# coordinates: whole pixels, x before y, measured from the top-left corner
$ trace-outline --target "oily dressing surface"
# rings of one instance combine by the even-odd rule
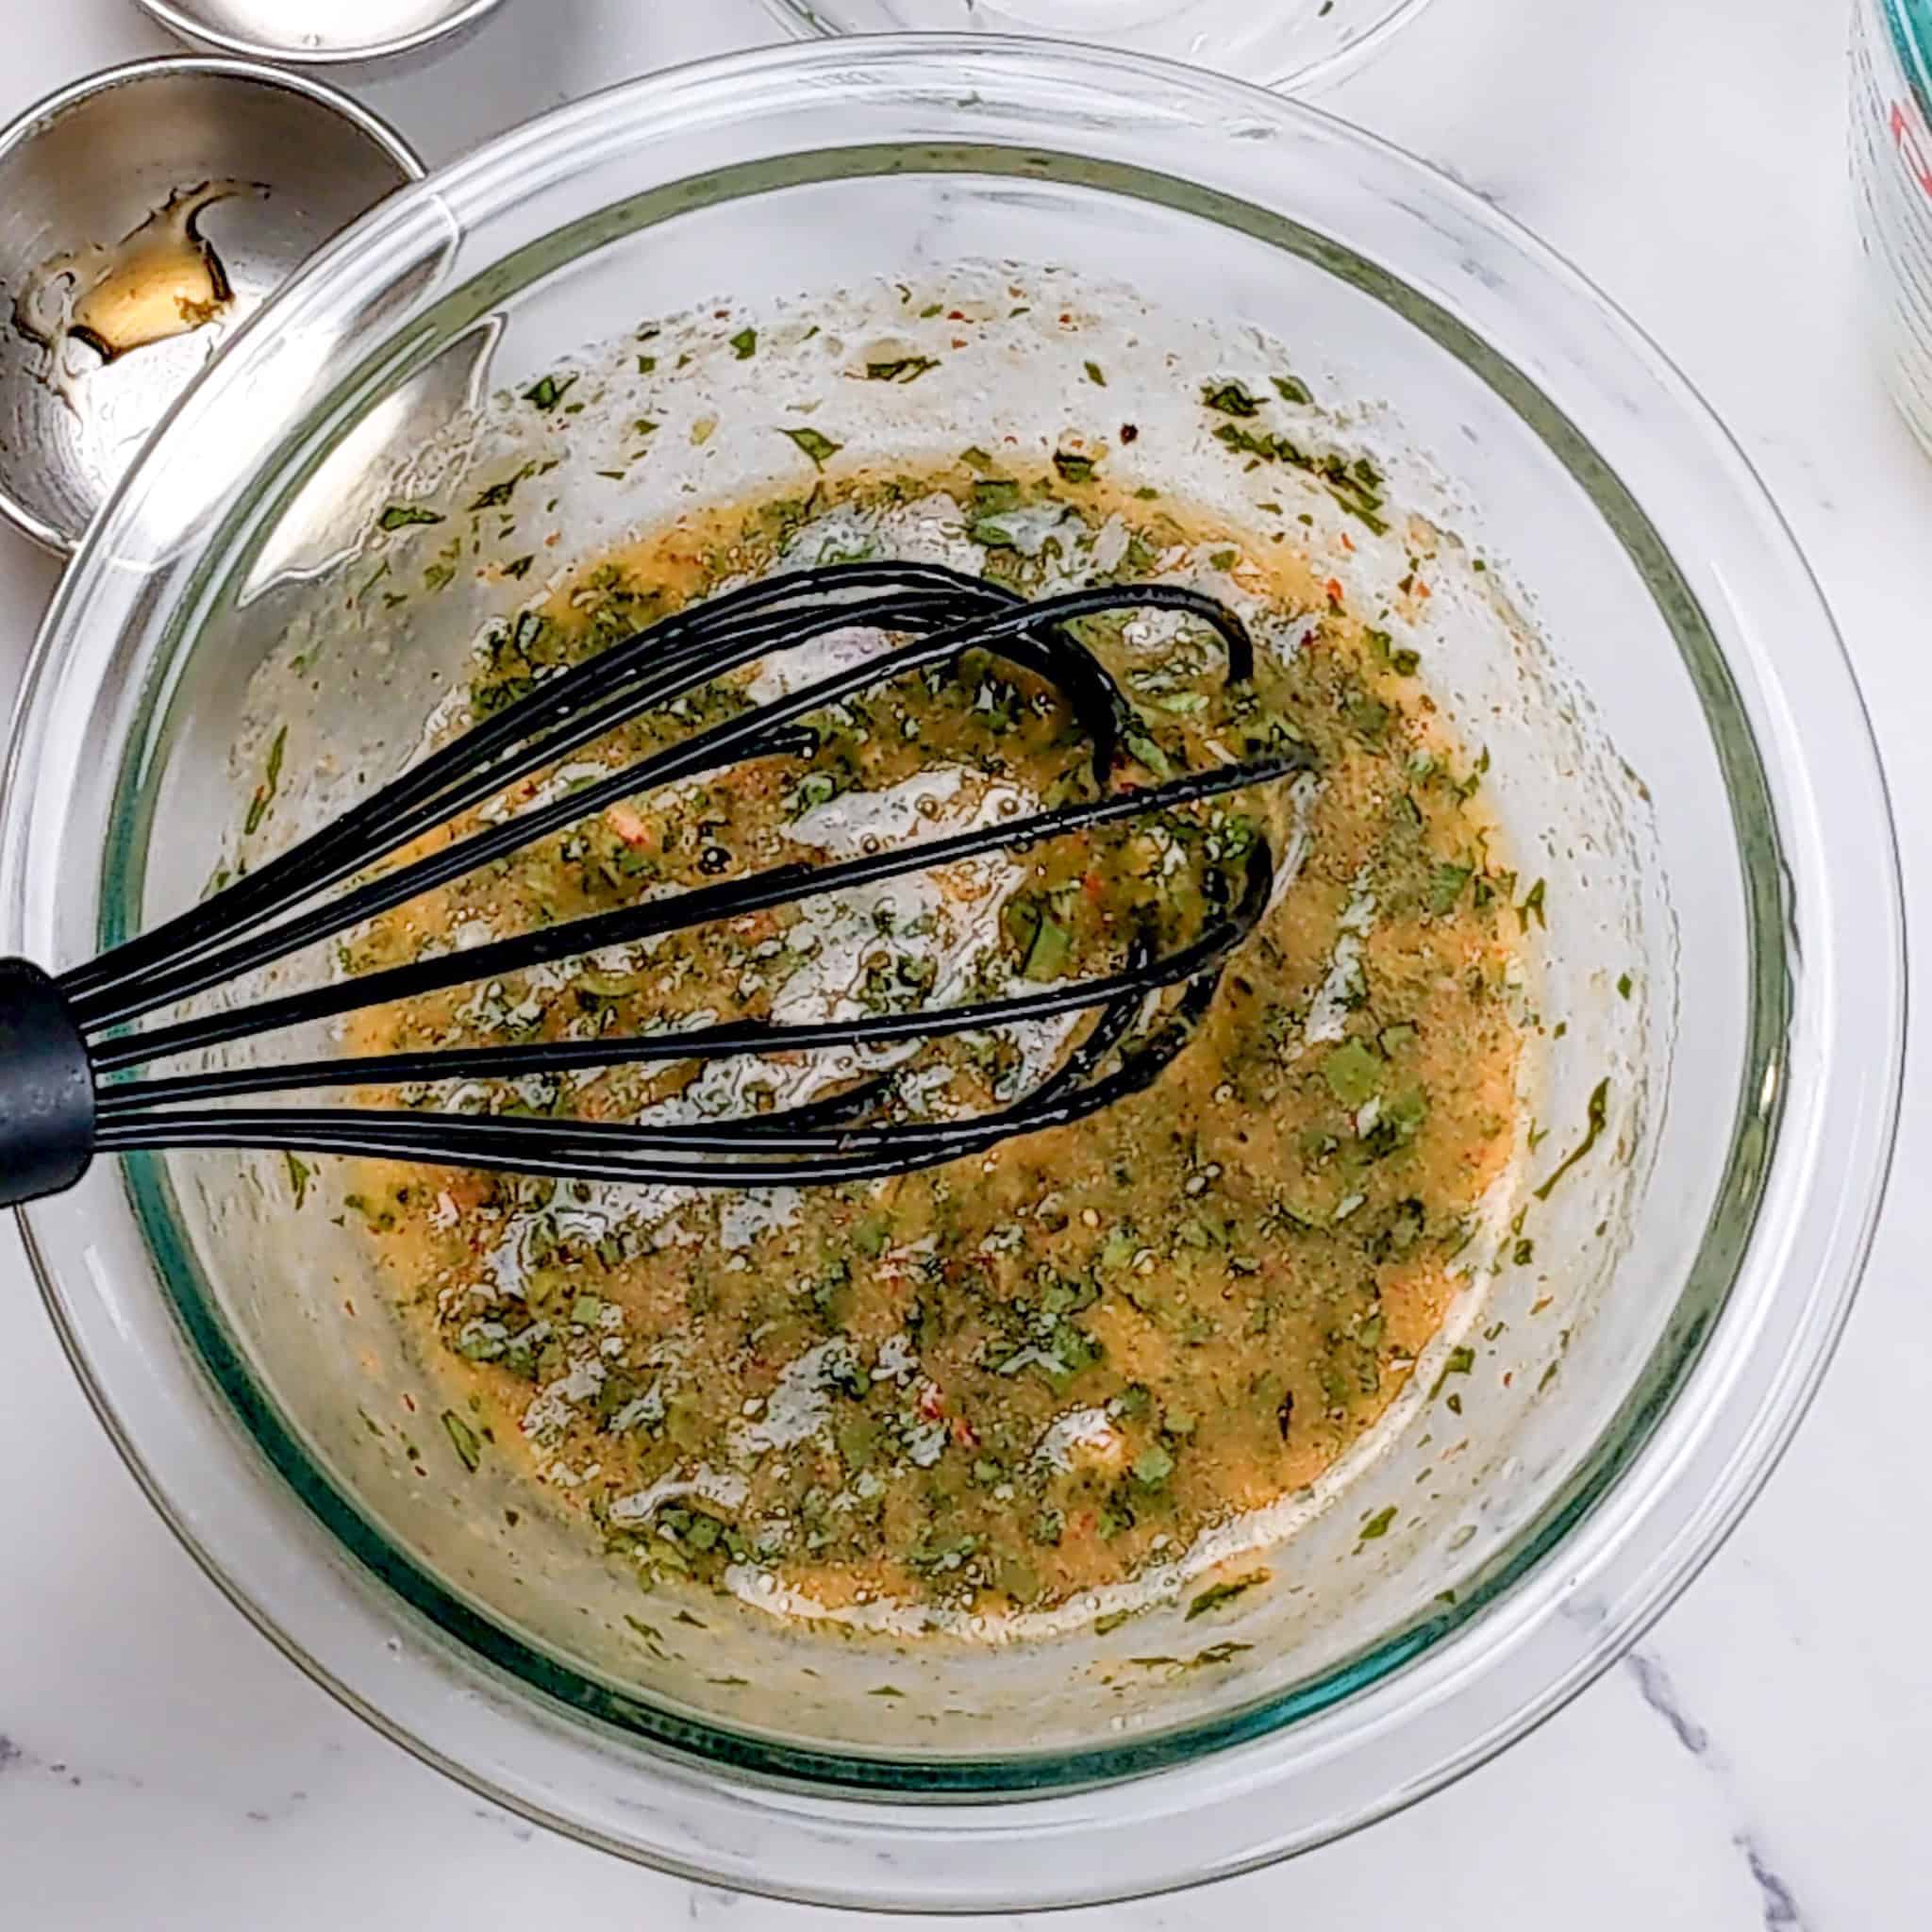
[[[1117,967],[1141,922],[1180,944],[1213,910],[1203,883],[1267,839],[1283,884],[1190,1047],[1154,1090],[1102,1115],[919,1176],[851,1189],[708,1195],[369,1166],[350,1197],[446,1401],[447,1446],[467,1465],[505,1457],[654,1584],[685,1580],[805,1614],[878,1607],[1000,1620],[1047,1610],[1174,1562],[1232,1521],[1303,1491],[1374,1427],[1464,1288],[1462,1257],[1509,1176],[1519,1141],[1522,954],[1541,902],[1502,867],[1474,761],[1437,719],[1422,667],[1311,571],[1290,531],[1259,540],[1064,468],[1023,475],[973,452],[960,469],[824,486],[810,497],[692,515],[642,540],[487,642],[445,729],[514,700],[532,680],[724,583],[787,564],[890,553],[963,561],[1030,591],[1111,577],[1190,580],[1267,613],[1254,690],[1230,691],[1210,632],[1162,617],[1083,627],[1138,709],[1129,776],[1146,780],[1294,740],[1314,750],[1318,776],[1145,824],[1106,829],[834,901],[816,900],[359,1020],[351,1051],[585,1037],[758,1015],[792,1020],[935,1006]],[[975,657],[958,680],[912,678],[823,716],[810,758],[770,758],[624,806],[375,924],[349,949],[358,972],[786,861],[828,859],[1086,794],[1085,746],[1061,707],[1024,672]],[[887,1067],[848,1051],[404,1094],[404,1104],[691,1119],[801,1101]],[[922,1049],[897,1072],[927,1110],[984,1109],[1023,1088],[1069,1036],[1037,1027]],[[824,658],[727,679],[672,716],[643,721],[515,795],[546,795],[824,671]]]

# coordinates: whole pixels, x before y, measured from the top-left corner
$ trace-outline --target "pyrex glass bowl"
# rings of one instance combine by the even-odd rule
[[[879,34],[912,30],[1050,38],[1169,58],[1304,93],[1327,86],[1359,64],[1421,12],[1429,0],[766,0],[773,11],[797,33]]]
[[[481,625],[525,599],[458,512],[479,480],[541,455],[560,564],[591,558],[630,527],[799,465],[772,421],[788,408],[885,410],[820,421],[886,452],[981,421],[1050,451],[1061,415],[1141,418],[1146,446],[1208,450],[1184,352],[1293,358],[1344,435],[1376,450],[1396,505],[1432,520],[1443,583],[1481,584],[1491,623],[1431,633],[1436,690],[1465,733],[1491,748],[1497,809],[1549,887],[1543,1164],[1579,1139],[1596,1084],[1609,1080],[1599,1155],[1534,1211],[1540,1262],[1474,1286],[1455,1407],[1433,1404],[1425,1368],[1378,1445],[1270,1561],[1274,1576],[1203,1634],[1174,1609],[1034,1644],[836,1642],[733,1610],[668,1632],[634,1582],[532,1509],[508,1533],[499,1491],[421,1450],[424,1369],[381,1324],[355,1246],[291,1205],[277,1165],[221,1156],[108,1164],[25,1220],[49,1306],[102,1416],[160,1510],[234,1600],[312,1674],[413,1750],[531,1817],[657,1865],[805,1898],[965,1910],[1120,1897],[1226,1874],[1318,1843],[1438,1787],[1548,1714],[1624,1649],[1718,1544],[1788,1441],[1845,1316],[1881,1195],[1896,1105],[1903,1018],[1902,928],[1889,809],[1857,695],[1816,587],[1738,452],[1651,344],[1569,269],[1474,198],[1360,132],[1257,92],[1161,63],[1029,42],[920,38],[744,56],[629,85],[520,129],[370,215],[210,365],[96,525],[47,619],[12,753],[0,946],[63,967],[200,892],[259,775],[264,714],[291,727],[273,825],[280,841],[408,760],[430,702]],[[837,385],[811,362],[818,321],[868,287],[946,327],[946,291],[994,277],[1062,296],[1024,321],[1031,358],[1010,384]],[[598,424],[624,417],[641,325],[716,335],[641,465],[610,467]],[[579,427],[510,403],[559,369],[582,380]],[[461,572],[441,567],[448,530],[382,517],[396,500],[450,507]],[[750,315],[793,359],[741,359],[723,341]],[[1106,386],[1062,375],[1106,343]]]

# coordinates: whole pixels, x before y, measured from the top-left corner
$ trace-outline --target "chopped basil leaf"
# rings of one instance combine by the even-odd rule
[[[826,460],[842,449],[843,445],[826,437],[821,432],[812,427],[795,428],[785,427],[780,431],[798,447],[812,462],[814,467],[822,470]]]
[[[1337,1102],[1352,1111],[1363,1107],[1379,1090],[1384,1065],[1379,1057],[1359,1041],[1350,1040],[1331,1050],[1324,1064],[1324,1074]]]
[[[1439,916],[1446,915],[1454,910],[1474,874],[1474,867],[1450,863],[1437,865],[1432,878],[1428,901],[1429,912]]]
[[[377,526],[384,532],[391,532],[409,525],[441,524],[445,521],[444,515],[416,505],[391,504],[382,511]]]
[[[266,816],[276,793],[283,766],[288,729],[285,724],[277,732],[268,754],[263,781],[254,794],[244,821],[244,833],[251,834],[257,830]]]
[[[1184,1621],[1192,1622],[1232,1602],[1270,1579],[1271,1572],[1259,1569],[1235,1579],[1211,1586],[1195,1596],[1190,1604]]]
[[[1547,1200],[1558,1183],[1592,1151],[1607,1128],[1609,1081],[1606,1079],[1598,1084],[1590,1098],[1587,1110],[1587,1132],[1582,1141],[1559,1165],[1547,1181],[1534,1191],[1537,1200]]]
[[[452,1409],[443,1411],[441,1422],[458,1457],[467,1471],[474,1473],[479,1468],[481,1453],[481,1440],[476,1432],[463,1417]]]
[[[546,375],[523,392],[522,399],[532,404],[539,410],[547,412],[553,410],[580,377],[574,374],[559,379],[556,375]]]
[[[1220,413],[1241,419],[1252,419],[1259,413],[1260,404],[1241,382],[1232,380],[1222,383],[1203,385],[1202,399],[1205,406]]]
[[[1365,1523],[1359,1533],[1359,1541],[1364,1541],[1380,1539],[1386,1535],[1394,1523],[1398,1512],[1396,1506],[1391,1505],[1377,1512]]]

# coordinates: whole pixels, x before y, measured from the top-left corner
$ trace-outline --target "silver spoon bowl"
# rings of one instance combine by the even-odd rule
[[[225,340],[311,252],[373,205],[425,170],[402,138],[346,97],[312,80],[231,58],[182,58],[136,62],[102,73],[45,99],[0,133],[0,512],[49,549],[71,552],[114,484],[184,387]]]

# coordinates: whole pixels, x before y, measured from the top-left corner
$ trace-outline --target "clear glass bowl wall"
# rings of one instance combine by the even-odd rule
[[[1206,313],[1290,343],[1324,395],[1351,399],[1405,502],[1426,507],[1487,557],[1534,620],[1523,651],[1438,667],[1457,720],[1491,750],[1501,811],[1555,877],[1547,1007],[1570,1020],[1543,1100],[1553,1136],[1575,1135],[1596,1079],[1617,1070],[1609,1162],[1547,1206],[1538,1246],[1568,1257],[1556,1283],[1507,1271],[1486,1288],[1483,1345],[1454,1438],[1417,1402],[1356,1490],[1307,1527],[1213,1640],[1248,1645],[1236,1667],[1137,1671],[1129,1657],[1201,1651],[1179,1609],[1036,1647],[836,1643],[743,1611],[655,1652],[635,1641],[636,1582],[540,1511],[509,1533],[490,1478],[429,1477],[360,1420],[424,1392],[417,1366],[341,1312],[380,1305],[355,1243],[290,1231],[275,1165],[211,1157],[107,1167],[28,1222],[49,1304],[108,1423],[169,1519],[243,1607],[319,1676],[423,1754],[538,1818],[652,1861],[807,1897],[984,1907],[1127,1894],[1234,1870],[1328,1838],[1479,1761],[1600,1669],[1710,1551],[1794,1426],[1849,1301],[1890,1146],[1901,1002],[1890,830],[1862,715],[1816,591],[1740,458],[1654,350],[1567,270],[1478,203],[1353,130],[1235,86],[1132,59],[978,42],[786,51],[666,75],[548,117],[384,208],[299,282],[193,391],[97,528],[50,617],[16,751],[4,890],[8,945],[66,964],[198,895],[254,783],[252,707],[293,640],[319,645],[291,715],[282,801],[291,834],[400,767],[482,621],[518,599],[472,580],[390,627],[356,614],[376,517],[439,450],[452,500],[492,444],[467,412],[655,316],[712,305],[756,314],[802,294],[998,261],[1136,290],[1176,326]],[[690,453],[618,485],[568,457],[550,481],[578,558],[663,513],[677,481],[731,481]],[[1050,438],[1051,394],[986,395],[990,426]],[[1173,407],[1152,387],[1108,396],[1124,417]],[[1393,1501],[1394,1527],[1365,1545],[1361,1515]]]
[[[1305,92],[1330,85],[1380,49],[1399,28],[1416,19],[1429,0],[766,0],[773,11],[796,32],[877,34],[915,31],[1048,37],[1173,59]]]

